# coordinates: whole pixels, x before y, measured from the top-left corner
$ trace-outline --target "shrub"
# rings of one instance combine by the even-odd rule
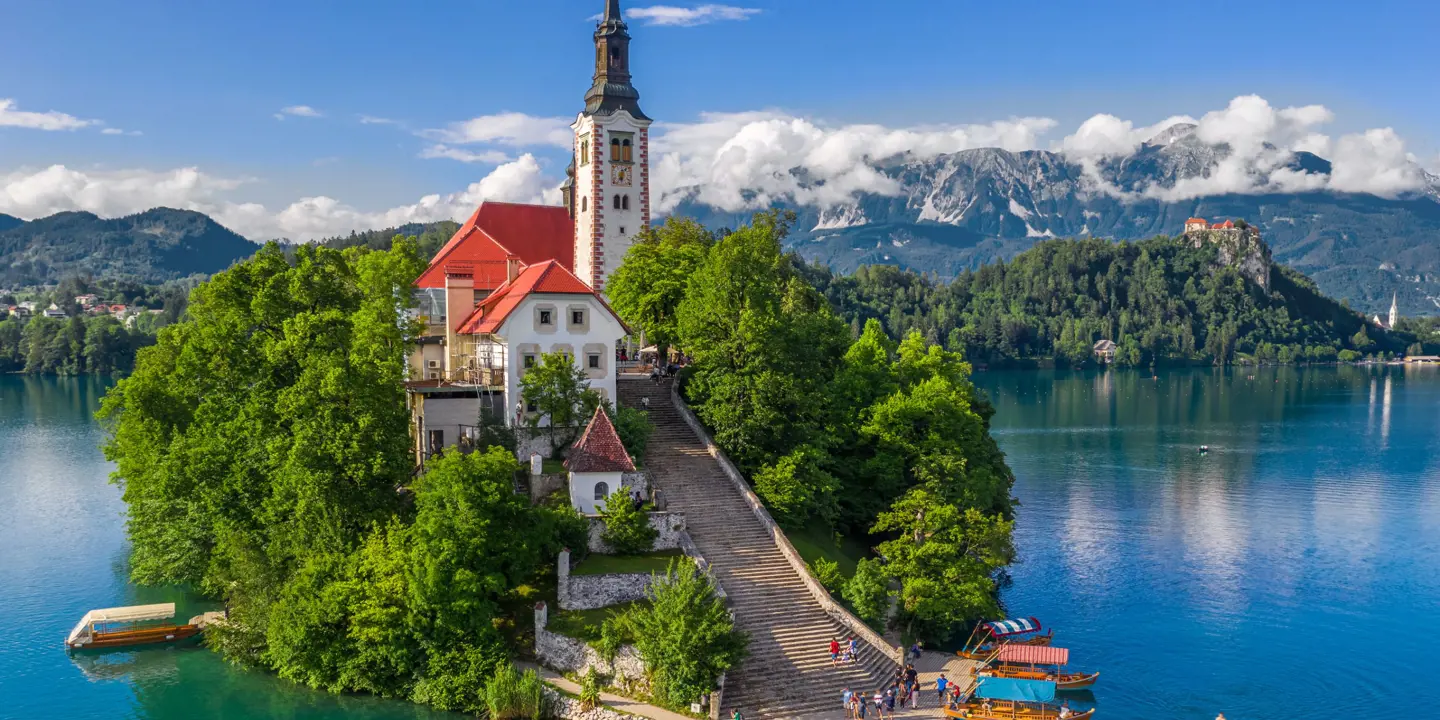
[[[810,571],[820,584],[833,594],[839,591],[846,581],[839,568],[838,562],[818,557],[815,562],[810,565]]]
[[[590,712],[601,705],[601,684],[599,676],[592,666],[582,679],[579,700],[583,709]]]
[[[543,685],[536,671],[528,670],[522,674],[511,664],[503,664],[498,669],[485,688],[486,707],[492,720],[527,720],[541,717],[543,702]]]
[[[643,458],[650,437],[655,427],[648,417],[648,412],[632,408],[619,408],[609,413],[616,431],[628,454],[637,460]]]
[[[650,590],[652,604],[647,607],[636,607],[624,616],[624,621],[645,666],[655,700],[672,709],[682,709],[716,687],[719,675],[738,664],[747,654],[748,636],[735,628],[729,612],[710,584],[709,578],[689,561],[672,561],[664,577],[660,577]]]
[[[658,531],[650,525],[649,518],[645,506],[637,507],[621,488],[609,497],[601,514],[606,525],[601,538],[612,550],[615,554],[630,555],[649,552],[653,547]]]
[[[878,625],[883,622],[889,609],[890,599],[889,581],[880,562],[870,558],[864,558],[858,562],[855,574],[845,584],[842,590],[842,596],[854,609],[857,615],[871,625]]]

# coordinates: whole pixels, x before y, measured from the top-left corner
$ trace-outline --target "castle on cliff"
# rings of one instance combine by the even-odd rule
[[[1236,267],[1243,275],[1260,286],[1268,293],[1271,287],[1270,279],[1272,262],[1270,249],[1262,240],[1258,228],[1242,221],[1238,223],[1228,219],[1213,224],[1203,218],[1193,217],[1185,221],[1183,237],[1191,241],[1197,249],[1208,243],[1218,247],[1220,264]]]

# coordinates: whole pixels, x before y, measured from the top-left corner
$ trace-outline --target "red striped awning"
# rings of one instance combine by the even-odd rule
[[[1023,664],[1050,665],[1063,665],[1068,663],[1068,649],[1050,646],[1005,644],[1000,646],[995,659],[1000,662]]]

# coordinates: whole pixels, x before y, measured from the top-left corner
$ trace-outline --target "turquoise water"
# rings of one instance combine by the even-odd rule
[[[1023,557],[1003,598],[1013,614],[1032,615],[1057,628],[1056,645],[1070,647],[1073,666],[1102,671],[1094,696],[1103,720],[1154,718],[1320,718],[1341,707],[1397,712],[1394,717],[1440,717],[1428,692],[1440,616],[1440,374],[1433,368],[1349,368],[1174,372],[1152,379],[1139,374],[987,373],[976,377],[997,405],[996,435],[1018,477],[1015,492],[1022,504],[1016,540]]]
[[[975,380],[995,398],[995,433],[1018,477],[1020,562],[1003,597],[1011,610],[1058,627],[1056,644],[1071,648],[1075,666],[1103,671],[1094,694],[1101,720],[1209,719],[1222,710],[1230,720],[1319,717],[1337,706],[1399,710],[1404,717],[1426,717],[1424,693],[1440,609],[1440,373],[1432,369],[1340,368],[1243,372],[1175,371],[1154,379],[1135,373],[981,373]],[[201,609],[176,589],[135,589],[126,582],[122,505],[99,450],[101,432],[91,417],[106,384],[103,380],[0,377],[0,691],[0,718],[260,719],[267,718],[454,719],[407,704],[307,691],[260,673],[230,668],[203,648],[155,649],[72,659],[60,647],[63,636],[86,609],[176,599],[183,618]]]

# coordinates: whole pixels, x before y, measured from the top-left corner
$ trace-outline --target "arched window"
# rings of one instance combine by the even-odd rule
[[[594,492],[594,501],[602,501],[607,499],[609,494],[608,484],[604,482],[599,482],[595,485]]]
[[[611,143],[611,161],[622,161],[622,154],[621,143],[618,138],[612,138]]]
[[[616,194],[613,199],[613,209],[617,210],[621,209],[622,203],[621,196],[618,194]]]
[[[632,162],[632,147],[631,140],[625,139],[621,141],[622,159],[625,162]]]
[[[629,210],[628,194],[621,197],[621,205],[623,210]]]
[[[588,198],[582,196],[581,201],[581,212],[588,210]]]

